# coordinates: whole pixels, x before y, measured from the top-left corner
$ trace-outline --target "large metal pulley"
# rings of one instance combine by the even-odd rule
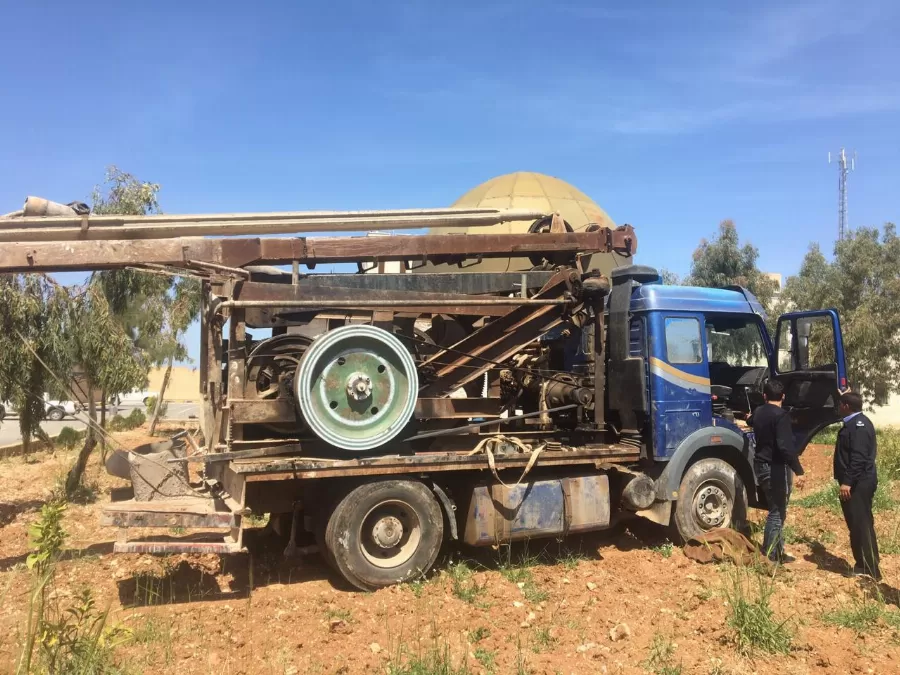
[[[418,391],[418,377],[414,360],[402,342],[388,331],[369,325],[346,325],[330,331],[317,338],[305,352],[297,369],[295,390],[300,409],[309,428],[321,439],[339,448],[354,451],[365,451],[379,447],[395,437],[410,420],[414,412]]]

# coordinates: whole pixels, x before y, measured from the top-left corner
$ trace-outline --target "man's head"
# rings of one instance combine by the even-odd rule
[[[780,381],[769,379],[764,386],[764,390],[763,392],[765,400],[770,403],[780,404],[783,400],[784,396],[784,386]]]
[[[842,415],[846,417],[851,414],[862,412],[863,404],[862,396],[855,392],[848,392],[841,395],[840,400],[840,410]]]

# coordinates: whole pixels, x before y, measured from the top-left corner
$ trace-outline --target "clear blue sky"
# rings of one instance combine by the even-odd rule
[[[900,3],[831,1],[734,3],[710,2],[601,3],[585,2],[195,2],[7,3],[0,11],[0,213],[18,208],[28,193],[63,201],[86,198],[109,163],[162,185],[161,205],[168,212],[444,206],[478,182],[508,171],[531,170],[559,176],[591,195],[618,223],[631,222],[640,232],[640,262],[686,273],[697,241],[714,233],[719,220],[730,217],[761,252],[761,268],[793,274],[811,240],[830,250],[836,230],[837,171],[825,158],[843,145],[859,152],[858,171],[850,177],[850,223],[854,226],[898,221],[900,208]]]

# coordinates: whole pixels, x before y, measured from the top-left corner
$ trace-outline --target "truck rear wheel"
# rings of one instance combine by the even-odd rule
[[[323,556],[352,584],[363,590],[373,590],[405,581],[422,575],[433,565],[443,540],[443,514],[439,504],[429,489],[420,482],[405,480],[389,480],[364,484],[354,489],[341,499],[330,515],[322,537],[324,546]]]
[[[686,541],[713,529],[724,528],[742,529],[746,520],[747,508],[747,496],[743,483],[734,468],[724,460],[712,458],[701,460],[691,465],[685,473],[680,484],[679,494],[672,518],[673,529],[680,539]]]

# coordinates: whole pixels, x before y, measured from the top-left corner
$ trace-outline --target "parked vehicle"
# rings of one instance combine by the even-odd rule
[[[206,410],[205,432],[214,450],[191,461],[206,461],[207,485],[223,506],[212,510],[201,498],[192,514],[177,513],[180,526],[231,530],[220,542],[120,541],[114,547],[121,552],[241,551],[242,512],[270,513],[281,531],[303,536],[304,525],[327,561],[354,586],[370,590],[420,575],[432,565],[446,538],[475,546],[609,528],[626,517],[642,517],[670,528],[671,536],[687,539],[714,528],[743,526],[748,508],[764,506],[754,473],[752,432],[746,423],[769,377],[783,381],[800,449],[823,427],[838,420],[837,392],[847,384],[840,325],[836,311],[797,312],[780,317],[774,340],[768,333],[762,306],[748,290],[665,286],[654,269],[634,266],[614,270],[610,287],[580,276],[581,287],[565,285],[559,272],[532,272],[535,281],[516,277],[551,301],[577,292],[572,316],[526,304],[445,345],[406,329],[347,323],[312,335],[284,334],[229,350],[212,341],[207,353],[224,356],[200,375],[223,397]],[[121,527],[166,524],[187,494],[175,501],[110,503],[103,520]],[[286,284],[260,284],[276,306],[276,292],[294,293],[288,277]],[[426,289],[428,282],[410,275],[394,275],[397,285]],[[404,331],[425,348],[411,352],[398,338]],[[247,312],[247,323],[270,319]],[[595,330],[605,330],[606,340],[595,341]],[[464,399],[448,395],[468,390]],[[241,290],[255,290],[252,279]]]
[[[159,396],[157,392],[145,390],[132,390],[132,391],[110,397],[110,404],[120,407],[138,407],[147,405],[151,397]]]
[[[638,516],[666,526],[681,539],[746,522],[747,508],[765,506],[753,468],[754,442],[747,422],[768,378],[781,380],[800,451],[818,430],[839,420],[838,393],[848,385],[838,313],[830,310],[792,313],[780,317],[773,340],[759,302],[748,290],[667,286],[651,267],[618,266],[607,276],[591,266],[592,255],[610,253],[631,257],[638,247],[632,227],[572,229],[559,214],[544,214],[524,233],[425,234],[375,238],[295,236],[284,238],[259,237],[258,215],[244,226],[198,219],[165,224],[96,228],[95,238],[180,231],[151,244],[100,247],[73,227],[70,240],[6,246],[0,252],[0,272],[106,269],[150,262],[203,273],[199,365],[203,440],[187,436],[182,444],[150,444],[107,463],[107,471],[132,479],[134,498],[107,504],[101,522],[120,529],[113,550],[122,553],[226,553],[244,551],[243,534],[250,513],[269,513],[273,530],[286,536],[291,554],[316,551],[354,587],[373,589],[423,576],[449,540],[478,547],[604,529]],[[428,264],[465,266],[525,254],[533,266],[515,271],[429,271]],[[363,272],[366,264],[399,263],[415,273],[300,273],[300,267],[352,262]],[[474,214],[441,212],[440,221],[405,211],[382,223],[460,223]],[[203,530],[184,537],[144,537],[149,528]],[[520,213],[478,216],[483,225],[531,218]],[[353,230],[356,216],[329,214],[329,224]],[[210,239],[213,230],[255,237]],[[275,233],[288,221],[271,220],[265,231]],[[144,402],[150,391],[119,399]],[[272,337],[254,340],[258,328]]]
[[[82,409],[81,405],[72,401],[51,400],[45,399],[45,418],[52,421],[60,421],[67,417],[75,417]]]

